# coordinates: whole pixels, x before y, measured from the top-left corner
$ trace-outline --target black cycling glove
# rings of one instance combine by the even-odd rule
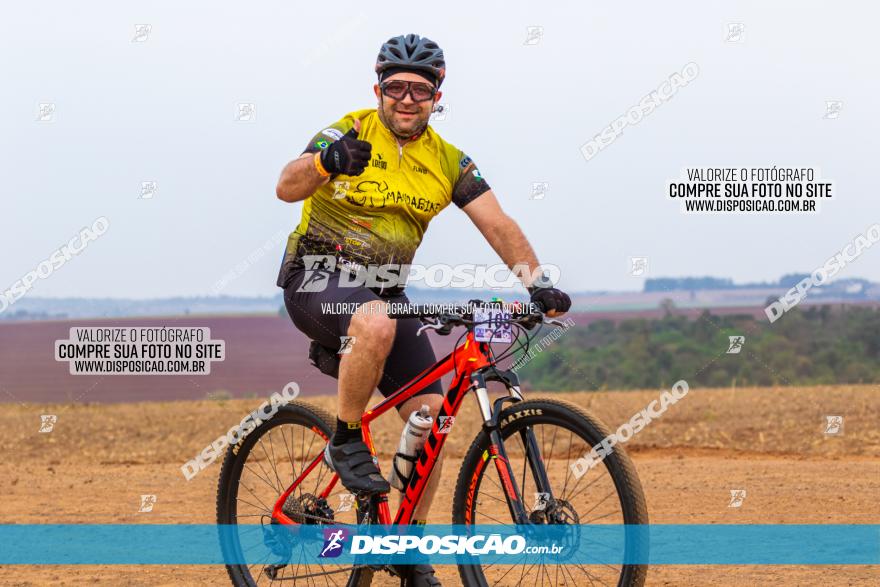
[[[567,312],[571,306],[571,299],[567,294],[558,289],[551,287],[530,287],[528,290],[530,294],[530,301],[538,307],[542,311],[546,313],[554,310],[559,313]]]
[[[331,174],[340,174],[352,176],[360,175],[368,164],[371,157],[371,143],[357,139],[358,132],[357,128],[353,128],[321,152],[320,161],[325,170]]]

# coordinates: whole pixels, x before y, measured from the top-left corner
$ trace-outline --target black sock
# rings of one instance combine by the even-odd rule
[[[340,445],[355,440],[362,440],[361,421],[353,422],[347,422],[343,421],[337,417],[337,427],[333,439],[333,444]]]

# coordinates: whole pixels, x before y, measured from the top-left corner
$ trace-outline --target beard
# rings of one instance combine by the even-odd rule
[[[405,121],[399,119],[393,107],[385,104],[383,99],[382,107],[379,112],[381,114],[380,118],[389,130],[397,137],[401,139],[408,139],[424,131],[428,124],[431,112],[430,108],[426,113],[422,107],[410,113],[414,114],[412,119]]]

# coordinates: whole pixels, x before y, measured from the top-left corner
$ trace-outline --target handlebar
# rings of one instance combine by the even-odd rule
[[[541,306],[533,303],[524,304],[519,302],[511,303],[505,303],[497,301],[470,300],[467,305],[408,305],[403,309],[395,310],[393,306],[388,313],[389,317],[396,319],[406,319],[419,318],[425,325],[419,329],[418,333],[428,330],[434,330],[441,334],[448,334],[454,326],[465,326],[469,328],[481,323],[474,319],[475,310],[481,308],[493,308],[502,309],[510,314],[510,318],[502,322],[509,323],[518,323],[530,330],[536,325],[543,323],[564,326],[562,322],[546,316]],[[497,318],[493,323],[498,324]]]

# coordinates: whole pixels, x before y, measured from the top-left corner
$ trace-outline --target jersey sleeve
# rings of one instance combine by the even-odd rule
[[[326,149],[330,144],[339,139],[353,127],[353,121],[346,118],[334,123],[315,134],[310,140],[306,146],[302,154],[309,153],[315,153]]]
[[[464,153],[459,151],[459,160],[458,165],[459,171],[457,179],[453,184],[452,195],[452,200],[460,209],[491,189],[487,182],[482,176],[476,165],[469,156]]]

